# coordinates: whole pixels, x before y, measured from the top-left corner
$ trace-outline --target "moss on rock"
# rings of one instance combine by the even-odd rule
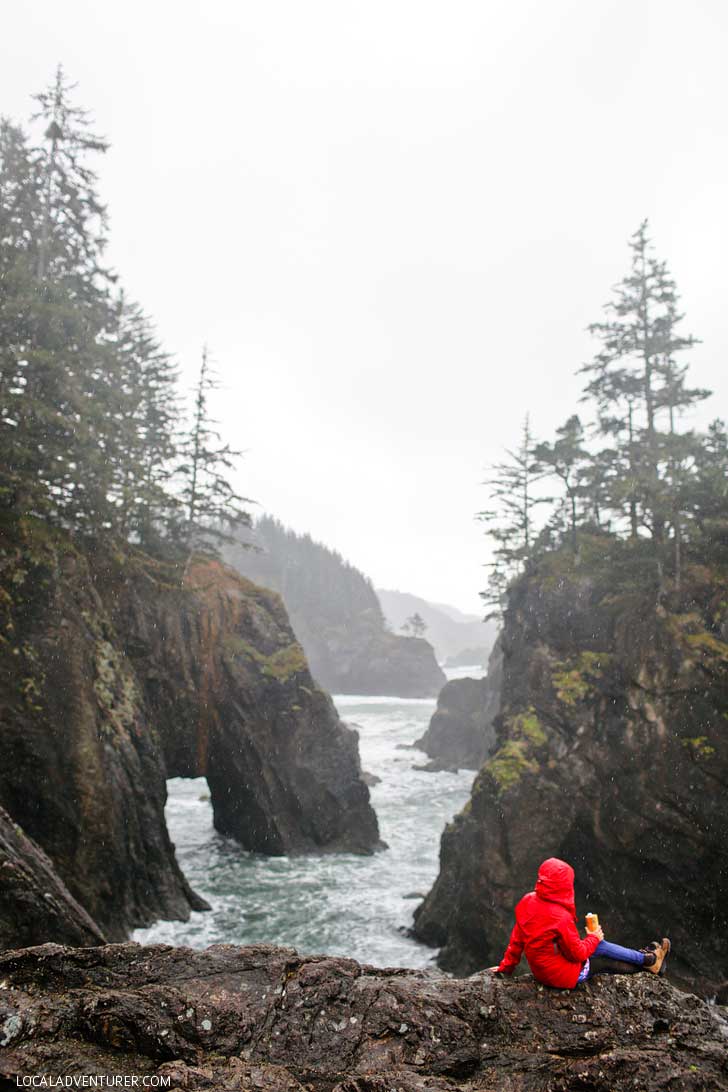
[[[506,791],[519,782],[524,774],[538,772],[539,766],[536,760],[528,757],[528,750],[526,742],[521,740],[507,740],[492,757],[485,764],[484,768],[496,784],[500,793]]]
[[[607,666],[613,657],[608,653],[600,651],[583,651],[577,656],[566,661],[558,661],[552,675],[552,680],[558,699],[569,707],[588,698],[593,691],[594,682],[603,676],[603,668]]]
[[[226,638],[224,642],[224,651],[235,658],[246,657],[256,665],[264,676],[274,679],[282,683],[287,681],[295,675],[307,670],[307,664],[303,650],[298,642],[293,642],[268,654],[263,653],[249,642],[234,634]]]
[[[702,735],[695,737],[683,737],[681,740],[682,745],[691,752],[694,757],[706,759],[715,754],[715,748],[709,742],[707,736]]]

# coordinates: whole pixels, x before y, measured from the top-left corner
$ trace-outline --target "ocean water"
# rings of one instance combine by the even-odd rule
[[[427,762],[427,755],[409,746],[424,732],[435,706],[434,701],[375,697],[334,696],[341,718],[358,729],[362,769],[382,779],[369,790],[387,850],[365,857],[348,854],[288,858],[253,855],[214,831],[205,779],[175,779],[168,781],[167,824],[182,868],[194,889],[211,902],[212,911],[193,913],[188,922],[161,922],[135,932],[134,939],[144,943],[162,942],[200,947],[215,943],[269,943],[293,946],[304,954],[344,954],[377,966],[426,967],[433,964],[434,951],[406,937],[414,909],[437,875],[440,836],[445,825],[466,803],[474,775],[472,771],[429,773],[412,768]],[[460,669],[448,673],[450,677],[474,674],[472,670]]]

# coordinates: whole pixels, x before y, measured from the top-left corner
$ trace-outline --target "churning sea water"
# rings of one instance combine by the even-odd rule
[[[377,966],[427,967],[435,953],[406,936],[414,909],[437,875],[440,836],[446,824],[466,803],[473,778],[472,771],[430,773],[412,768],[427,762],[427,755],[408,747],[424,732],[434,708],[434,701],[375,697],[338,696],[334,699],[342,719],[358,729],[362,769],[382,779],[369,790],[387,850],[365,857],[349,854],[297,857],[265,857],[245,851],[214,831],[205,779],[168,781],[167,824],[182,868],[193,888],[207,899],[213,910],[193,913],[188,922],[161,922],[135,932],[134,939],[142,943],[162,942],[202,948],[213,943],[292,945],[304,954],[346,955]],[[463,668],[449,676],[475,673]]]

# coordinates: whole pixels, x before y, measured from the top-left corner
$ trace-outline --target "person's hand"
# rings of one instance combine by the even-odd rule
[[[598,926],[597,928],[589,933],[589,935],[597,937],[599,941],[604,941],[604,933],[602,927]]]
[[[497,964],[496,966],[488,967],[487,970],[488,971],[492,973],[499,973],[499,968]]]

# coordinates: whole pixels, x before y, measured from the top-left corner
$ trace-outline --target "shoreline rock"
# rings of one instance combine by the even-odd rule
[[[438,695],[437,707],[424,734],[413,745],[430,756],[431,762],[424,769],[436,772],[443,769],[479,769],[494,745],[496,736],[494,722],[500,708],[500,694],[502,683],[503,661],[502,644],[499,637],[490,655],[487,675],[482,679],[463,678],[449,681]]]
[[[488,975],[458,981],[432,972],[372,968],[344,958],[302,957],[291,948],[214,946],[204,951],[126,944],[74,950],[52,945],[0,954],[0,1076],[10,1082],[25,1074],[128,1074],[169,1076],[171,1088],[280,1092],[383,1092],[394,1087],[404,1092],[502,1089],[511,1092],[620,1092],[627,1089],[720,1092],[728,1088],[728,1025],[719,1010],[651,975],[602,977],[574,991],[547,990],[527,976],[511,981]]]
[[[22,944],[33,944],[40,935],[56,943],[83,946],[106,944],[106,939],[96,924],[70,893],[56,872],[48,856],[33,842],[11,818],[4,809],[0,808],[0,950]]]

